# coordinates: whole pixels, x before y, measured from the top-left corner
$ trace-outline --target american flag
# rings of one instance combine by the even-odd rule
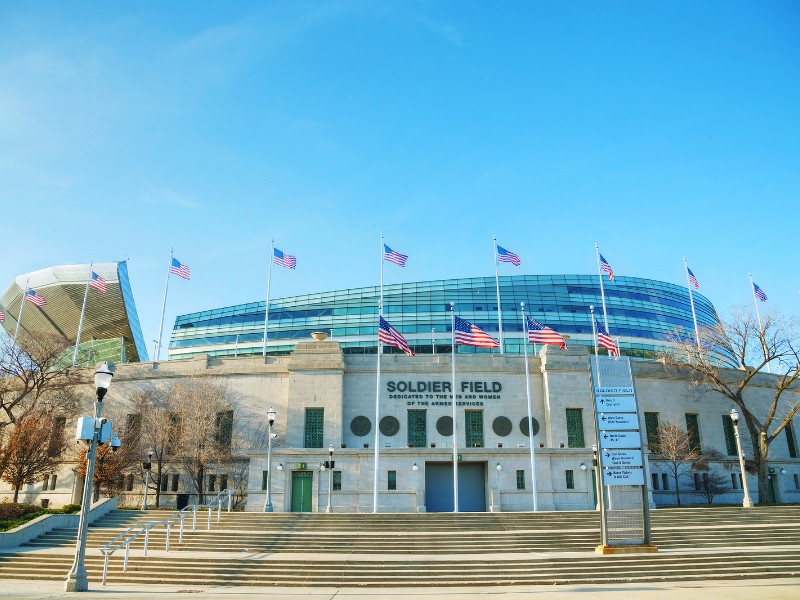
[[[391,262],[400,266],[400,267],[404,267],[406,263],[408,256],[399,253],[391,249],[388,245],[384,244],[384,260]]]
[[[176,259],[172,257],[171,268],[170,272],[182,278],[186,279],[190,279],[190,268]]]
[[[379,318],[379,326],[378,337],[380,342],[393,346],[401,350],[409,356],[415,356],[404,337],[381,316]]]
[[[693,285],[695,289],[699,290],[699,284],[696,278],[692,272],[687,265],[687,270],[689,282]]]
[[[462,344],[472,346],[488,348],[499,348],[499,342],[490,336],[478,327],[465,319],[455,316],[455,340],[457,344]]]
[[[766,295],[759,286],[754,283],[753,284],[755,297],[759,299],[762,303],[763,302],[767,301],[767,297]]]
[[[105,279],[100,276],[96,273],[92,271],[89,281],[89,286],[90,286],[98,290],[102,293],[106,293],[107,289],[106,283]]]
[[[497,248],[497,258],[499,262],[509,262],[516,266],[520,266],[521,262],[519,256],[512,252],[505,249],[498,245]]]
[[[295,269],[297,261],[295,256],[285,254],[281,251],[276,248],[275,247],[273,261],[274,263],[285,267],[291,269]]]
[[[26,294],[26,300],[36,305],[37,306],[41,307],[47,304],[47,303],[44,297],[40,295],[34,290],[29,290]]]
[[[597,331],[597,338],[598,346],[608,349],[610,354],[613,356],[619,356],[619,350],[611,337],[603,325],[599,321],[595,320]]]
[[[612,269],[608,262],[604,258],[601,254],[599,254],[600,262],[600,266],[601,270],[607,273],[610,281],[614,281],[614,274]]]
[[[528,338],[529,342],[533,343],[550,344],[559,345],[562,349],[566,349],[566,341],[562,336],[549,327],[542,324],[530,317],[526,317],[528,333]]]

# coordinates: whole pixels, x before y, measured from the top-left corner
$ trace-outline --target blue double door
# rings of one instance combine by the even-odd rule
[[[425,503],[427,512],[453,512],[454,504],[453,489],[453,462],[425,462]],[[486,512],[486,462],[461,462],[458,466],[458,480],[459,512]]]

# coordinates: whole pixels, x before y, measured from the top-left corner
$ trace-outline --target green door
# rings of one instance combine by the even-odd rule
[[[291,508],[291,512],[311,512],[312,506],[312,493],[313,471],[292,471],[292,485]]]

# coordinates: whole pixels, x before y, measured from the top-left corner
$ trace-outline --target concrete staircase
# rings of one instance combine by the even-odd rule
[[[170,583],[189,585],[362,586],[406,586],[601,583],[606,582],[784,577],[800,575],[800,505],[783,507],[662,509],[653,512],[653,538],[660,551],[657,555],[597,556],[592,551],[600,541],[599,514],[593,511],[530,513],[411,514],[349,514],[223,513],[219,523],[214,515],[211,532],[205,530],[207,519],[199,516],[196,533],[186,527],[183,544],[177,545],[177,533],[173,531],[170,553],[164,553],[165,528],[152,529],[148,557],[142,557],[142,541],[132,543],[128,571],[122,572],[122,549],[110,559],[109,582]],[[0,554],[0,578],[63,579],[71,566],[76,532],[56,529],[12,553]],[[117,511],[99,520],[90,530],[86,560],[90,581],[99,582],[103,558],[96,549],[133,523],[163,519],[167,512]]]

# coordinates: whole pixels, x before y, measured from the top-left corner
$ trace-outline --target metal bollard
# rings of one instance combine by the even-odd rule
[[[166,525],[166,542],[165,551],[169,553],[170,543],[171,526],[168,522]]]
[[[125,544],[124,562],[123,565],[123,572],[127,572],[128,561],[129,551],[129,542]]]
[[[185,515],[180,518],[179,537],[179,544],[183,544],[183,532]]]
[[[208,517],[207,530],[211,531],[211,517],[212,519],[213,506],[209,506],[208,511]]]
[[[232,504],[232,493],[229,493],[228,495],[227,512],[231,512]]]
[[[144,556],[146,557],[147,555],[149,539],[149,534],[150,528],[146,526],[145,531],[144,552]]]
[[[220,499],[217,503],[217,520],[218,524],[220,522],[221,514],[221,508],[222,500]]]
[[[192,526],[192,532],[195,532],[196,530],[197,511],[197,507],[195,507],[192,512],[193,521]]]

